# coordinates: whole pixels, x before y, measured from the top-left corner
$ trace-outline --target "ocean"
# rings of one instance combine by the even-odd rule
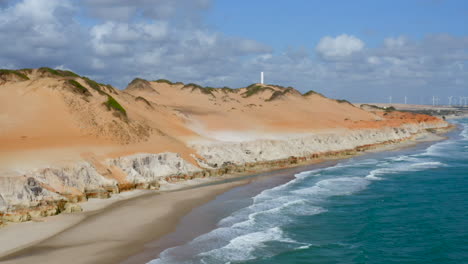
[[[164,250],[151,264],[172,263],[269,263],[425,263],[468,263],[468,119],[453,121],[461,128],[449,134],[449,139],[409,149],[371,154],[343,161],[333,166],[297,173],[290,181],[263,190],[250,196],[244,195],[232,196],[238,189],[224,195],[231,197],[211,202],[217,204],[217,210],[216,227],[184,244]]]

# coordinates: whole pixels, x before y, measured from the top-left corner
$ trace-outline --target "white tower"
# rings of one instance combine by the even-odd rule
[[[407,104],[407,96],[405,96],[404,99],[404,103]]]
[[[260,83],[263,84],[264,84],[264,73],[262,70],[261,74]]]
[[[449,106],[453,105],[452,104],[452,100],[453,96],[450,96],[448,97],[449,101]]]

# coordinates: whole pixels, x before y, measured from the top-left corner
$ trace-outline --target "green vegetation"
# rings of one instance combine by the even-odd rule
[[[362,103],[361,108],[363,107],[367,107],[379,110],[384,110],[384,108],[374,105],[370,104],[363,104]]]
[[[88,89],[83,86],[78,82],[74,80],[68,80],[67,83],[68,83],[73,87],[76,92],[87,95],[87,96],[91,95],[91,94]]]
[[[230,87],[225,86],[221,88],[217,88],[226,93],[236,93],[240,90],[234,88],[230,88]]]
[[[396,108],[392,106],[388,107],[386,107],[385,110],[385,112],[391,112],[396,111]]]
[[[166,79],[157,79],[159,80],[155,80],[154,82],[161,83],[166,83],[170,85],[171,85],[175,84],[170,81]]]
[[[315,95],[313,94],[318,95],[324,97],[325,97],[324,95],[315,91],[311,90],[309,90],[309,91],[303,94],[303,96],[306,96]]]
[[[83,76],[84,77],[80,77],[87,83],[87,85],[97,91],[102,95],[107,95],[107,93],[102,90],[101,87],[106,85],[97,82],[88,78]]]
[[[134,99],[137,101],[142,101],[147,105],[150,107],[152,107],[151,103],[146,99],[143,97],[139,96]]]
[[[126,110],[111,96],[110,95],[106,95],[108,96],[108,100],[104,103],[108,108],[109,110],[112,109],[117,111],[121,113],[125,116],[127,116]]]
[[[288,88],[280,87],[285,90],[281,91],[276,91],[272,94],[270,98],[266,100],[267,102],[272,101],[281,97],[287,94],[288,93],[292,93],[296,91],[293,87],[286,87]]]
[[[271,96],[270,98],[265,101],[272,101],[283,96],[286,92],[284,90],[283,92],[279,91],[275,91]]]
[[[116,94],[118,94],[114,87],[112,85],[108,84],[104,86],[108,89],[109,92]]]
[[[214,96],[213,91],[215,91],[215,88],[211,87],[203,87],[197,84],[193,83],[190,83],[183,86],[182,89],[191,88],[192,88],[191,91],[199,90],[204,94],[208,94],[212,96]]]
[[[388,113],[391,112],[396,111],[395,107],[391,106],[389,107],[380,107],[376,105],[368,104],[363,104],[360,106],[361,108],[366,107],[378,110],[384,111]]]
[[[339,103],[346,103],[352,106],[354,106],[352,103],[347,100],[343,99],[337,99],[334,101],[337,101]]]
[[[47,67],[42,67],[38,69],[40,73],[41,72],[46,72],[51,74],[54,75],[62,77],[80,77],[79,75],[73,72],[66,70],[58,70]]]
[[[246,98],[258,93],[266,90],[270,90],[274,92],[273,88],[261,86],[256,84],[252,84],[247,87],[247,91],[242,94],[244,98]]]
[[[154,80],[154,82],[161,83],[166,83],[170,85],[184,85],[184,83],[182,82],[176,82],[174,83],[169,80],[165,79],[157,79],[159,80]]]
[[[5,75],[12,74],[17,76],[24,80],[29,80],[29,77],[28,77],[23,73],[17,70],[0,69],[0,76],[3,75]]]
[[[22,73],[26,73],[31,74],[33,71],[33,69],[29,68],[24,68],[22,69],[16,70]]]

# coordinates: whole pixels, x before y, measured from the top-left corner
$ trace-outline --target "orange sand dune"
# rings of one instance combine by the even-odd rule
[[[255,84],[245,88],[235,89],[221,88],[217,89],[159,81],[150,82],[136,78],[125,90],[120,91],[108,86],[94,82],[69,72],[42,69],[26,70],[0,75],[0,169],[21,157],[27,160],[36,158],[45,162],[80,159],[92,156],[98,160],[141,152],[155,153],[166,152],[176,152],[181,154],[183,158],[194,163],[191,155],[196,153],[186,144],[191,140],[198,139],[223,140],[223,133],[251,133],[255,134],[308,133],[346,128],[353,129],[397,126],[403,123],[437,120],[431,117],[397,112],[387,113],[383,111],[365,111],[346,102],[339,102],[314,93],[303,95],[295,89],[269,85]],[[126,112],[105,105],[112,97]]]

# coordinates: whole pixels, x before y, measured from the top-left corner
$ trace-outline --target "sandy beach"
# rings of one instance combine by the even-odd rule
[[[208,186],[187,190],[170,192],[162,194],[144,194],[135,199],[118,201],[102,209],[77,214],[57,216],[61,219],[49,219],[42,223],[31,223],[27,228],[17,225],[1,230],[1,249],[17,237],[22,237],[26,236],[30,239],[35,240],[30,242],[31,246],[12,255],[2,258],[2,263],[67,263],[73,259],[73,263],[115,263],[123,258],[139,252],[144,243],[168,233],[174,230],[180,218],[193,208],[202,204],[229,189],[250,182],[247,180]],[[44,230],[59,231],[54,235],[46,239],[40,233]]]
[[[330,160],[321,163],[257,174],[257,176],[247,175],[233,175],[216,178],[200,179],[172,184],[165,187],[166,191],[159,192],[138,190],[119,194],[109,199],[93,199],[82,204],[84,211],[80,213],[66,214],[45,218],[43,222],[33,222],[17,224],[12,224],[0,229],[0,262],[5,263],[63,263],[71,260],[75,263],[115,263],[139,254],[145,250],[145,244],[158,239],[176,230],[177,226],[181,219],[193,209],[206,203],[221,194],[236,187],[247,184],[264,177],[282,176],[282,182],[291,179],[297,172],[319,166],[330,166],[338,161]],[[370,152],[394,150],[413,146],[418,143],[439,140],[443,138],[435,135],[429,135],[397,144],[385,145]],[[144,254],[126,263],[143,263],[151,259]],[[166,245],[154,251],[160,251],[170,245]],[[171,190],[175,188],[183,188],[179,190]]]

